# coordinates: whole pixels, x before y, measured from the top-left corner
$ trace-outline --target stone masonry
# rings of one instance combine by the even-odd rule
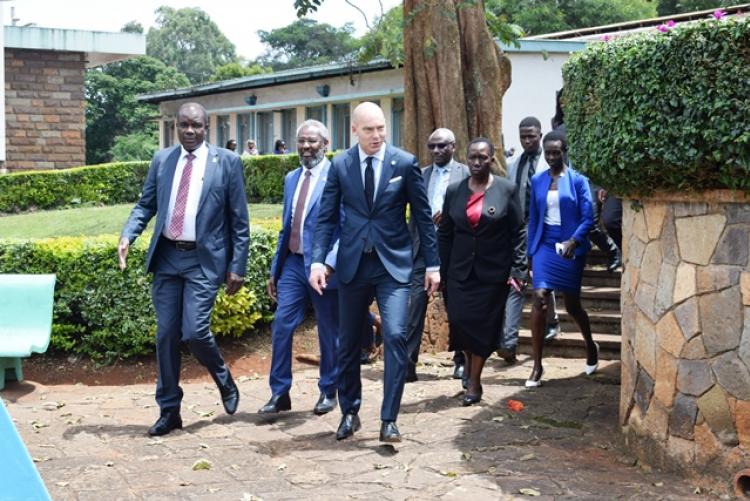
[[[64,168],[85,165],[85,109],[84,82],[85,62],[83,53],[15,49],[5,48],[6,100],[5,104],[6,120],[6,168],[10,171]]]
[[[623,221],[625,270],[622,281],[622,367],[620,417],[630,448],[645,462],[698,475],[714,475],[729,481],[734,473],[750,462],[750,199],[740,192],[714,191],[700,194],[660,194],[639,202],[624,201]]]

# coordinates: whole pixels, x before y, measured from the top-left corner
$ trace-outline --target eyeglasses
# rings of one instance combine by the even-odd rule
[[[440,150],[444,149],[450,145],[454,144],[452,143],[428,143],[427,146],[429,150],[440,149]]]

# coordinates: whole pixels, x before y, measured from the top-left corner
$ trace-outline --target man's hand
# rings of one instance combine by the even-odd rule
[[[572,238],[563,243],[563,249],[562,256],[566,259],[571,259],[574,257],[574,253],[577,246],[577,242]]]
[[[432,219],[435,226],[439,226],[441,221],[442,212],[443,211],[439,210],[434,214],[433,213]]]
[[[327,280],[334,274],[335,270],[330,266],[326,264],[325,267],[325,276]]]
[[[233,272],[228,272],[226,279],[226,286],[225,291],[227,295],[232,295],[236,293],[244,283],[244,278]]]
[[[277,298],[277,293],[274,279],[270,277],[267,281],[267,292],[270,298],[275,302],[276,302]]]
[[[440,285],[440,275],[439,271],[430,271],[425,273],[425,283],[424,288],[427,292],[428,296],[433,294],[436,290],[437,291]]]
[[[122,237],[119,242],[117,251],[118,253],[119,266],[121,271],[125,270],[127,265],[126,262],[130,244],[128,238]]]
[[[311,270],[309,281],[310,286],[320,295],[322,296],[327,286],[326,272],[326,268],[316,268]]]

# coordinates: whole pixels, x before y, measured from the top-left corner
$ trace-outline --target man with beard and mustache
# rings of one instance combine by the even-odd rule
[[[320,350],[320,375],[319,384],[320,396],[313,410],[317,416],[332,411],[337,404],[336,389],[337,384],[336,343],[338,336],[338,299],[335,279],[331,279],[322,295],[315,292],[308,282],[320,202],[330,166],[325,154],[329,141],[329,132],[325,125],[315,120],[306,120],[297,130],[297,145],[301,166],[286,175],[284,185],[282,225],[267,284],[268,294],[278,303],[272,327],[272,363],[270,373],[271,400],[258,410],[259,414],[273,414],[291,409],[290,391],[292,380],[292,342],[293,332],[304,320],[308,304],[312,302],[316,313]],[[325,261],[326,276],[331,276],[336,264],[336,236],[327,250]]]

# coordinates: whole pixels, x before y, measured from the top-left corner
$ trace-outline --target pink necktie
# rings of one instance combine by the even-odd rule
[[[193,164],[192,162],[195,157],[191,152],[187,156],[187,161],[184,167],[180,181],[171,220],[168,229],[168,233],[172,239],[176,239],[182,234],[186,207],[189,193]]]
[[[305,203],[309,189],[311,176],[311,173],[309,169],[304,169],[304,173],[305,177],[301,186],[293,216],[292,227],[289,242],[289,248],[292,253],[302,254],[300,235],[301,237],[301,224],[303,217]]]

